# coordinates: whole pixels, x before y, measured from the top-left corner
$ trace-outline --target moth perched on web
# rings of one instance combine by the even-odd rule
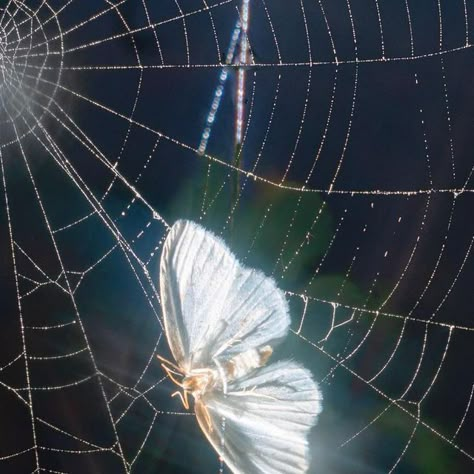
[[[183,390],[172,394],[179,396],[185,408],[189,409],[189,393],[193,396],[195,413],[202,430],[219,455],[234,473],[302,473],[307,471],[309,462],[308,434],[322,408],[321,394],[309,371],[292,361],[282,361],[266,365],[273,351],[272,345],[287,334],[290,322],[288,304],[282,291],[278,289],[273,279],[266,277],[262,272],[242,266],[221,239],[194,222],[179,220],[172,227],[165,241],[160,264],[160,291],[166,335],[175,363],[158,356],[166,373]]]

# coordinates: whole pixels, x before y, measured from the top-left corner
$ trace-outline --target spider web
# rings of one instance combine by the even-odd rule
[[[0,81],[1,302],[0,392],[1,396],[0,463],[2,472],[226,472],[188,414],[170,394],[175,390],[155,359],[155,353],[170,357],[162,329],[156,267],[167,229],[178,216],[192,218],[225,237],[240,259],[271,274],[288,295],[292,314],[292,332],[279,354],[301,360],[322,384],[325,409],[310,439],[314,472],[468,472],[474,465],[473,399],[474,395],[472,301],[474,227],[470,119],[472,115],[472,4],[467,1],[309,0],[289,2],[266,0],[177,0],[149,1],[9,0],[0,11]]]

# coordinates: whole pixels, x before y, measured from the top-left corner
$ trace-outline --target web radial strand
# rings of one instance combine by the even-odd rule
[[[164,338],[158,286],[158,262],[166,235],[176,218],[190,218],[223,238],[242,262],[271,275],[284,291],[291,307],[292,329],[288,350],[309,369],[322,388],[326,407],[311,438],[312,472],[422,472],[434,465],[444,472],[471,472],[474,465],[473,381],[470,366],[474,334],[471,291],[474,276],[473,161],[469,119],[474,105],[471,91],[474,11],[468,2],[318,1],[183,0],[141,1],[11,0],[0,6],[0,270],[1,299],[0,396],[0,472],[62,472],[147,473],[171,465],[181,472],[229,472],[198,431],[193,412],[182,409],[155,355],[170,358]],[[226,422],[220,426],[225,444]]]

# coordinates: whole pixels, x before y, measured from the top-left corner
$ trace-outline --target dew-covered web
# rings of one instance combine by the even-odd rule
[[[194,219],[223,236],[241,260],[272,275],[287,294],[291,307],[292,331],[277,357],[292,357],[308,366],[322,386],[325,408],[311,437],[312,472],[469,472],[474,467],[472,282],[474,277],[472,92],[474,7],[469,0],[294,0],[170,0],[150,1],[9,0],[0,10],[0,130],[1,222],[0,472],[100,473],[213,472],[224,470],[189,414],[171,394],[176,389],[156,361],[155,354],[171,357],[163,334],[157,285],[159,254],[169,226],[180,216]]]

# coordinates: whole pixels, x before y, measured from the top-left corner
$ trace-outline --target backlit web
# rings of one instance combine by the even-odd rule
[[[225,472],[192,418],[170,394],[176,390],[153,356],[157,353],[170,357],[162,329],[157,283],[157,264],[167,230],[178,217],[192,218],[223,236],[241,260],[272,275],[287,293],[292,313],[292,332],[277,356],[298,359],[312,370],[324,393],[324,411],[311,438],[312,472],[338,473],[371,472],[470,472],[474,466],[474,398],[472,297],[474,228],[472,168],[473,58],[472,53],[474,5],[468,0],[294,0],[146,0],[130,1],[29,0],[5,2],[0,10],[0,196],[1,313],[0,382],[0,469],[2,473]]]

